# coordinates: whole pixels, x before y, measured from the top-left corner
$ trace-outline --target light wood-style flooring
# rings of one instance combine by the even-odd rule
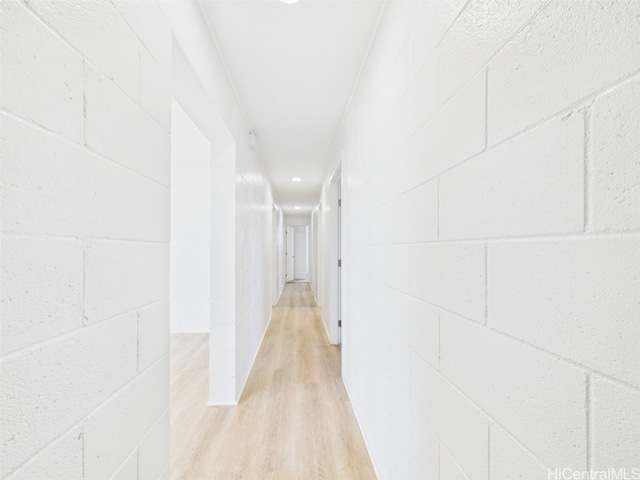
[[[273,317],[238,406],[220,407],[206,406],[208,395],[208,334],[178,334],[172,336],[171,355],[172,366],[171,395],[171,478],[189,480],[313,480],[317,479],[364,480],[376,478],[340,376],[340,350],[328,342],[321,318],[320,308],[316,306],[308,283],[287,283],[278,305],[273,308]]]

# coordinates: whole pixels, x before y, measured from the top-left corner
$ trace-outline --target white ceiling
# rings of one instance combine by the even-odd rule
[[[277,0],[224,0],[202,2],[203,12],[208,18],[220,50],[257,139],[257,145],[273,187],[275,199],[287,213],[307,213],[318,203],[328,157],[375,28],[383,0],[302,0],[289,6]],[[291,182],[291,177],[301,177],[300,183]],[[302,207],[298,212],[292,208],[296,205]]]

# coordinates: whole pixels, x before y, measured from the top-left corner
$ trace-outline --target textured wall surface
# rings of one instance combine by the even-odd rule
[[[171,29],[155,2],[55,2],[10,0],[1,2],[2,143],[1,348],[0,369],[1,435],[0,478],[23,479],[120,478],[169,478],[169,302],[169,202]]]
[[[345,310],[343,317],[343,375],[381,479],[547,479],[547,468],[595,469],[640,467],[640,72],[640,1],[489,1],[471,0],[454,2],[389,2],[335,151],[329,176],[341,160],[343,179]],[[319,292],[325,306],[330,301],[331,185],[327,179],[318,212]]]

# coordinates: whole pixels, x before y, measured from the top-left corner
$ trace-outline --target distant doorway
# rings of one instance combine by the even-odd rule
[[[294,269],[295,247],[295,234],[294,227],[290,226],[285,226],[285,248],[286,270],[286,281],[289,282],[294,280]]]
[[[309,277],[308,247],[309,243],[308,241],[309,237],[308,233],[309,227],[307,226],[294,226],[294,233],[295,254],[294,261],[294,281],[308,281]]]
[[[341,345],[343,340],[342,335],[344,304],[345,298],[343,294],[344,281],[342,265],[343,260],[342,229],[342,185],[341,168],[339,165],[332,177],[329,204],[328,233],[330,254],[329,281],[329,295],[328,302],[329,314],[328,331],[331,343]]]
[[[287,265],[286,282],[309,282],[309,227],[306,225],[288,225],[285,230],[286,234],[286,258]]]

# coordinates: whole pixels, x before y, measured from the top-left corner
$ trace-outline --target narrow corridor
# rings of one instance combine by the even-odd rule
[[[210,407],[205,405],[208,394],[208,334],[177,334],[172,337],[171,425],[172,431],[171,478],[188,480],[245,479],[265,480],[316,479],[364,480],[376,478],[340,375],[340,350],[328,342],[322,323],[320,308],[316,306],[308,283],[287,283],[278,304],[273,310],[273,317],[238,407]]]

